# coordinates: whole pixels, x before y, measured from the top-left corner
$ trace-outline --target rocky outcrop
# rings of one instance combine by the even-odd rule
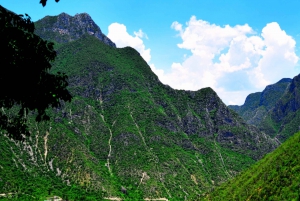
[[[275,135],[282,142],[284,141],[292,135],[299,130],[300,126],[299,119],[300,121],[300,74],[294,77],[291,83],[286,90],[284,94],[276,103],[274,107],[268,114],[262,123],[259,125],[261,129],[266,131],[270,136]],[[272,129],[269,128],[272,127]]]
[[[115,43],[114,43],[106,36],[102,32],[100,28],[92,19],[89,14],[85,13],[77,14],[73,17],[65,13],[61,13],[60,15],[56,16],[47,16],[40,20],[35,23],[36,28],[35,33],[44,39],[49,40],[53,40],[59,43],[64,43],[79,39],[81,37],[86,34],[91,35],[97,38],[104,43],[112,47],[116,47]]]
[[[300,123],[299,125],[300,117],[300,74],[292,79],[286,78],[281,79],[280,81],[272,85],[267,86],[263,92],[259,92],[251,94],[247,97],[244,105],[240,106],[227,106],[238,113],[245,120],[250,124],[257,126],[260,130],[264,132],[273,138],[277,141],[283,142],[295,133],[300,129]]]
[[[256,125],[260,124],[262,120],[263,120],[270,110],[274,108],[276,103],[284,94],[287,89],[287,88],[292,81],[292,79],[288,78],[284,78],[274,84],[266,86],[266,87],[262,92],[258,92],[250,94],[247,97],[244,104],[240,106],[232,105],[227,106],[232,109],[238,113],[247,123],[251,124]]]

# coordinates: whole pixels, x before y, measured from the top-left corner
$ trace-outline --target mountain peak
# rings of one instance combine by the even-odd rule
[[[292,79],[290,78],[283,78],[280,80],[275,84],[284,83],[291,83],[292,81]]]
[[[112,42],[107,36],[103,34],[100,28],[93,20],[89,14],[85,13],[80,13],[73,16],[63,12],[57,16],[47,16],[40,20],[35,23],[36,28],[35,33],[42,37],[43,39],[50,40],[60,43],[64,43],[76,40],[86,34],[92,35],[104,43],[112,47],[116,47],[115,43]]]
[[[70,15],[64,12],[63,12],[57,16],[67,16],[72,17]]]
[[[247,121],[247,123],[257,125],[264,119],[265,115],[267,115],[268,111],[272,109],[275,105],[278,100],[283,96],[287,88],[293,80],[289,78],[284,78],[280,80],[277,83],[266,86],[266,87],[262,92],[258,92],[250,94],[247,96],[244,104],[240,106],[231,106],[229,105],[228,107],[234,110],[240,115],[244,118],[243,119]]]

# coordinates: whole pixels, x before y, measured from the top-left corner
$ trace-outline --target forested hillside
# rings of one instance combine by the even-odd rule
[[[27,113],[30,136],[25,137],[24,141],[17,141],[10,138],[5,130],[1,130],[0,141],[0,199],[29,200],[43,200],[52,196],[59,196],[66,200],[102,200],[106,199],[145,200],[157,199],[170,200],[197,200],[205,198],[207,192],[237,175],[277,147],[278,143],[253,125],[249,125],[235,112],[228,108],[211,88],[206,88],[196,91],[175,90],[161,83],[158,78],[136,50],[130,47],[118,48],[104,35],[87,14],[79,14],[74,17],[64,14],[52,17],[48,16],[36,23],[36,33],[55,43],[57,57],[52,64],[51,73],[62,72],[68,76],[69,90],[73,97],[72,102],[61,102],[61,106],[47,111],[51,121],[37,123],[35,120],[36,112]],[[16,114],[17,105],[13,109],[4,111],[12,117]]]
[[[300,147],[300,132],[299,132],[291,137],[274,151],[266,155],[265,157],[250,168],[239,175],[235,178],[225,183],[216,189],[211,194],[207,196],[207,200],[284,200],[293,200],[295,201],[300,199]]]

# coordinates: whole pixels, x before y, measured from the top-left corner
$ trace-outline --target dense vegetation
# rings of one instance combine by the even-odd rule
[[[66,101],[70,101],[71,97],[66,88],[68,84],[67,77],[59,72],[55,74],[48,73],[52,63],[57,55],[53,48],[53,43],[44,40],[34,33],[34,24],[28,15],[22,17],[14,13],[9,11],[0,5],[0,46],[2,51],[0,55],[0,64],[1,68],[0,79],[0,106],[2,110],[0,113],[0,127],[8,132],[9,135],[15,139],[22,140],[22,134],[29,135],[25,115],[32,111],[38,111],[36,118],[37,121],[46,120],[50,119],[44,112],[49,106],[56,107],[60,105],[59,99]],[[20,106],[18,114],[8,117],[2,109],[10,109],[15,105]]]
[[[13,193],[14,200],[20,200],[20,196],[33,196],[39,201],[55,195],[72,200],[96,200],[113,197],[117,197],[129,200],[141,200],[145,198],[166,198],[170,200],[200,200],[206,192],[228,180],[252,165],[259,159],[277,146],[276,142],[252,126],[247,125],[239,116],[225,105],[211,88],[205,88],[194,92],[174,89],[162,84],[134,48],[114,48],[102,42],[96,37],[85,34],[80,39],[64,43],[53,40],[57,54],[51,73],[64,72],[69,78],[69,90],[73,98],[71,103],[61,101],[61,106],[47,111],[50,118],[50,122],[38,123],[34,121],[36,113],[27,114],[31,136],[20,143],[9,138],[3,129],[0,138],[0,155],[4,160],[0,160],[0,194]],[[5,111],[8,115],[14,115],[16,107]]]
[[[264,200],[293,200],[295,201],[300,199],[300,147],[300,132],[290,137],[290,138],[273,152],[266,155],[265,157],[250,168],[239,175],[235,178],[215,189],[211,194],[207,196],[207,200]]]
[[[53,72],[59,71],[67,73],[69,80],[69,90],[74,97],[72,103],[62,103],[62,107],[48,111],[52,121],[42,124],[35,124],[33,120],[34,114],[29,115],[31,137],[26,139],[25,143],[15,146],[14,142],[4,138],[2,143],[8,143],[1,147],[1,153],[11,153],[10,157],[4,156],[7,162],[1,161],[1,165],[8,173],[11,169],[6,165],[17,166],[24,172],[35,172],[31,176],[35,178],[40,178],[35,185],[45,185],[41,190],[42,195],[47,195],[49,186],[56,189],[55,194],[62,197],[70,191],[67,185],[65,192],[50,185],[58,180],[66,184],[75,185],[92,192],[101,192],[105,197],[116,196],[133,200],[133,197],[152,197],[157,198],[162,197],[184,199],[197,199],[204,192],[216,185],[225,181],[252,164],[265,153],[272,149],[272,143],[267,141],[254,128],[250,128],[237,116],[229,111],[213,91],[208,88],[197,92],[177,91],[161,84],[146,63],[134,49],[130,48],[117,49],[107,46],[94,37],[88,36],[76,41],[59,46],[57,50],[58,56],[54,64]],[[15,183],[20,194],[27,190],[23,183],[14,180],[21,177],[4,177],[1,193],[9,193],[11,189],[7,183]],[[267,146],[257,143],[254,136],[264,142]],[[48,178],[50,183],[42,183],[43,178]],[[122,188],[126,189],[125,193],[121,192]]]

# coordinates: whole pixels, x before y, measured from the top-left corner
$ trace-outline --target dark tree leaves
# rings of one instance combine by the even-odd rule
[[[22,134],[29,135],[24,114],[28,114],[29,111],[37,111],[36,121],[49,120],[49,115],[46,115],[45,110],[49,107],[60,107],[60,100],[71,101],[72,97],[66,88],[68,84],[66,75],[61,73],[55,74],[50,74],[51,62],[55,60],[56,54],[53,47],[53,43],[45,41],[38,36],[34,34],[34,24],[28,15],[17,15],[0,6],[0,46],[1,50],[0,59],[0,64],[1,68],[0,75],[0,127],[6,130],[14,138],[20,140]],[[13,118],[9,118],[5,113],[3,109],[9,109],[16,105],[21,106],[17,116]]]
[[[43,6],[43,8],[46,4],[47,0],[40,0],[40,2]],[[55,2],[59,2],[59,0],[55,0]]]

